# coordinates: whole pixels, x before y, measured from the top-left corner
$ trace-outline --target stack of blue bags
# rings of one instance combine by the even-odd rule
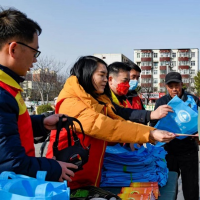
[[[101,187],[129,187],[131,182],[157,182],[161,187],[165,185],[167,181],[168,177],[168,171],[167,164],[165,158],[166,152],[163,147],[156,147],[148,143],[147,143],[145,148],[144,146],[138,147],[135,145],[136,150],[132,151],[128,146],[122,146],[118,144],[114,146],[108,146],[106,149],[103,166],[102,172],[101,183]]]

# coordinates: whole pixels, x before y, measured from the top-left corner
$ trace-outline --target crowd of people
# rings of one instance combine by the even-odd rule
[[[176,72],[171,72],[166,75],[165,81],[167,89],[169,93],[157,101],[154,112],[145,110],[141,100],[138,96],[135,90],[137,86],[141,71],[137,65],[131,65],[119,62],[112,63],[108,66],[103,60],[93,56],[81,56],[71,69],[70,75],[65,84],[58,97],[56,106],[55,113],[47,117],[43,115],[37,115],[29,116],[27,109],[21,95],[22,89],[19,84],[25,79],[21,78],[30,70],[40,54],[38,38],[42,31],[38,23],[27,17],[26,14],[14,9],[1,9],[0,14],[0,146],[1,150],[0,161],[0,173],[4,171],[13,171],[16,173],[35,177],[38,170],[47,171],[46,180],[53,181],[59,181],[68,180],[71,189],[89,185],[99,186],[101,175],[101,171],[106,145],[114,143],[124,143],[129,144],[131,149],[134,150],[134,143],[142,144],[149,142],[153,144],[157,141],[166,142],[165,148],[168,153],[166,158],[169,170],[181,173],[183,185],[183,191],[185,199],[198,199],[199,192],[198,181],[198,147],[195,140],[188,138],[181,140],[177,140],[175,134],[164,130],[158,130],[153,127],[158,120],[166,116],[169,112],[173,112],[172,108],[166,104],[177,94],[183,101],[187,101],[187,94],[182,88],[182,82],[181,75]],[[57,160],[53,155],[52,145],[55,139],[56,127],[59,117],[65,115],[62,121],[66,121],[68,116],[78,119],[81,123],[86,135],[84,141],[80,133],[80,139],[84,146],[90,146],[90,154],[88,162],[84,165],[83,169],[75,173],[73,172],[78,166]],[[46,137],[51,130],[51,136],[46,157],[35,157],[34,140],[35,137]],[[60,135],[59,149],[66,148],[68,144],[66,140],[68,132],[63,129]],[[199,99],[192,95],[196,104],[199,106]],[[77,125],[76,129],[78,136],[81,131]],[[146,125],[150,122],[150,126]]]

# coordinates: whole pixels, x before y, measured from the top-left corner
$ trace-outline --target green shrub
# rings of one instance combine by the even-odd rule
[[[49,105],[41,105],[37,107],[37,114],[41,114],[46,112],[49,111],[53,111],[54,109]]]

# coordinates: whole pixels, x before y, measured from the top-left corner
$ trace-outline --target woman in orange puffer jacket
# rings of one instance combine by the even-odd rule
[[[89,159],[87,163],[83,166],[83,170],[76,172],[71,183],[69,183],[70,188],[73,189],[89,185],[99,186],[101,175],[101,170],[107,142],[132,143],[146,143],[150,141],[155,141],[168,142],[174,138],[174,134],[166,131],[156,130],[151,127],[125,120],[118,115],[109,97],[110,96],[108,82],[107,64],[102,60],[93,56],[86,56],[80,58],[73,67],[70,72],[71,76],[67,80],[57,99],[56,113],[61,113],[78,119],[82,124],[86,136],[83,142],[82,134],[78,134],[78,136],[85,146],[91,145]],[[60,134],[59,149],[67,148],[67,133],[64,129]],[[48,158],[53,158],[52,146],[55,139],[56,131],[52,131],[51,134],[50,142],[47,153]],[[78,125],[76,127],[77,132],[81,132]]]

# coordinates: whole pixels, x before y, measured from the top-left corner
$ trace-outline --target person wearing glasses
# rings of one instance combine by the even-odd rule
[[[1,151],[0,156],[0,173],[4,171],[12,171],[18,174],[22,174],[35,177],[38,170],[47,171],[46,181],[63,181],[63,179],[71,181],[70,176],[74,177],[74,173],[69,168],[77,169],[77,166],[70,163],[59,162],[54,159],[48,159],[44,157],[38,158],[35,157],[34,141],[34,137],[46,136],[51,130],[56,129],[56,125],[61,115],[52,115],[46,118],[42,115],[37,115],[29,116],[26,106],[22,98],[21,93],[22,89],[19,84],[24,80],[21,76],[25,76],[27,72],[33,67],[33,63],[37,62],[37,59],[41,52],[39,51],[38,38],[42,30],[38,24],[19,11],[14,9],[9,9],[5,10],[1,9],[0,12],[0,147]]]

